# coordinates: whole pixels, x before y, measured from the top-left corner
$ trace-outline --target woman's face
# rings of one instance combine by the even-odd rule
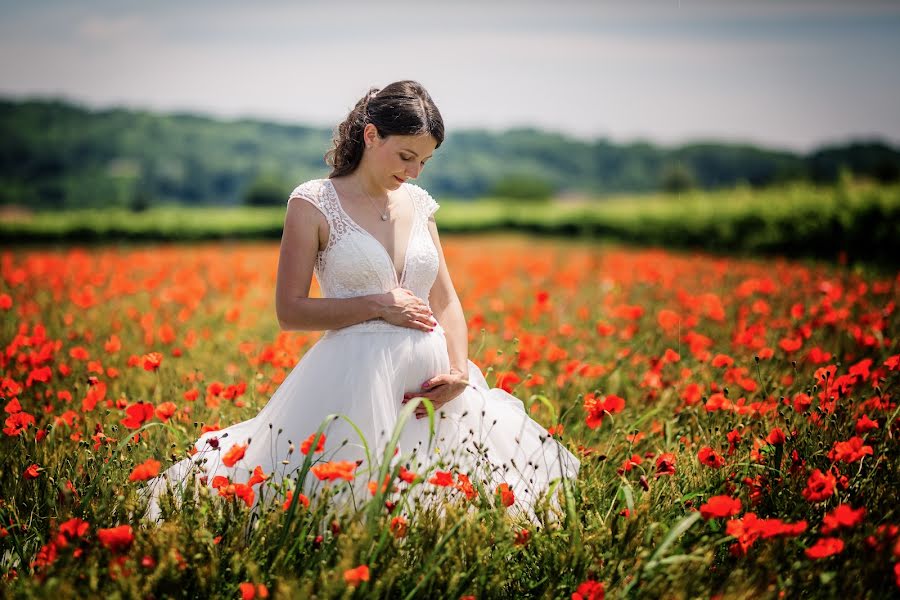
[[[371,123],[366,125],[363,137],[367,147],[364,151],[364,158],[374,177],[387,189],[397,189],[406,179],[416,179],[433,153],[437,145],[435,138],[429,134],[410,136],[393,135],[381,139],[375,127]]]

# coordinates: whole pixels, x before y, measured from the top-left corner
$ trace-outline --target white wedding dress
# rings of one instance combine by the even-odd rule
[[[324,451],[313,455],[315,461],[359,461],[354,480],[337,482],[358,502],[370,497],[369,482],[376,480],[384,449],[398,424],[404,393],[420,391],[423,382],[450,369],[445,333],[439,324],[432,333],[393,325],[377,319],[326,332],[304,355],[255,417],[203,435],[194,445],[197,453],[175,464],[141,490],[142,497],[148,500],[146,517],[158,522],[160,515],[159,498],[169,483],[175,490],[193,470],[210,487],[216,475],[227,476],[232,483],[246,483],[257,466],[274,481],[297,476],[306,456],[300,451],[302,443],[330,416],[341,415],[347,418],[333,418],[326,424]],[[467,389],[435,413],[434,433],[431,437],[428,418],[409,417],[400,433],[398,448],[391,460],[428,479],[438,470],[458,472],[483,483],[489,495],[503,482],[514,492],[513,510],[521,509],[533,518],[532,503],[557,480],[577,477],[580,461],[527,414],[521,401],[503,390],[489,387],[478,367],[469,360]],[[400,285],[427,301],[438,271],[439,257],[426,223],[439,206],[427,191],[409,182],[402,184],[414,204],[414,221],[407,245],[404,267],[399,276],[384,246],[346,214],[330,179],[314,179],[296,187],[288,198],[308,201],[326,216],[330,231],[326,248],[317,254],[315,272],[323,297],[343,298],[386,292]],[[234,444],[247,445],[243,458],[229,468],[222,459]],[[301,491],[312,498],[325,484],[308,472]],[[419,488],[438,488],[434,483],[417,484]]]

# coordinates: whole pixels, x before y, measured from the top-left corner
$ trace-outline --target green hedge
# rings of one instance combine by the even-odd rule
[[[806,184],[760,190],[741,188],[726,191],[631,197],[585,202],[561,202],[538,204],[499,199],[466,202],[438,199],[443,208],[436,215],[443,234],[510,230],[531,233],[612,239],[633,243],[737,253],[758,253],[833,258],[844,250],[850,258],[895,264],[900,253],[900,185],[884,186],[846,182],[832,187],[817,187]],[[285,208],[208,208],[162,207],[135,214],[124,210],[90,210],[36,214],[27,219],[0,221],[0,240],[5,244],[29,243],[176,240],[281,238]]]

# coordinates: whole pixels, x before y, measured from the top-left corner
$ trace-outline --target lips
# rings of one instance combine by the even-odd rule
[[[401,183],[405,182],[405,180],[398,178],[400,177],[394,176],[395,178],[396,179]]]

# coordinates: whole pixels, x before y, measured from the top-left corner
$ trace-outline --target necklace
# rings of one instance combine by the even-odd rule
[[[376,210],[380,215],[382,221],[387,221],[389,218],[389,209],[386,204],[386,210],[384,212],[378,209],[377,205],[368,193],[363,189],[363,191],[370,202]]]

